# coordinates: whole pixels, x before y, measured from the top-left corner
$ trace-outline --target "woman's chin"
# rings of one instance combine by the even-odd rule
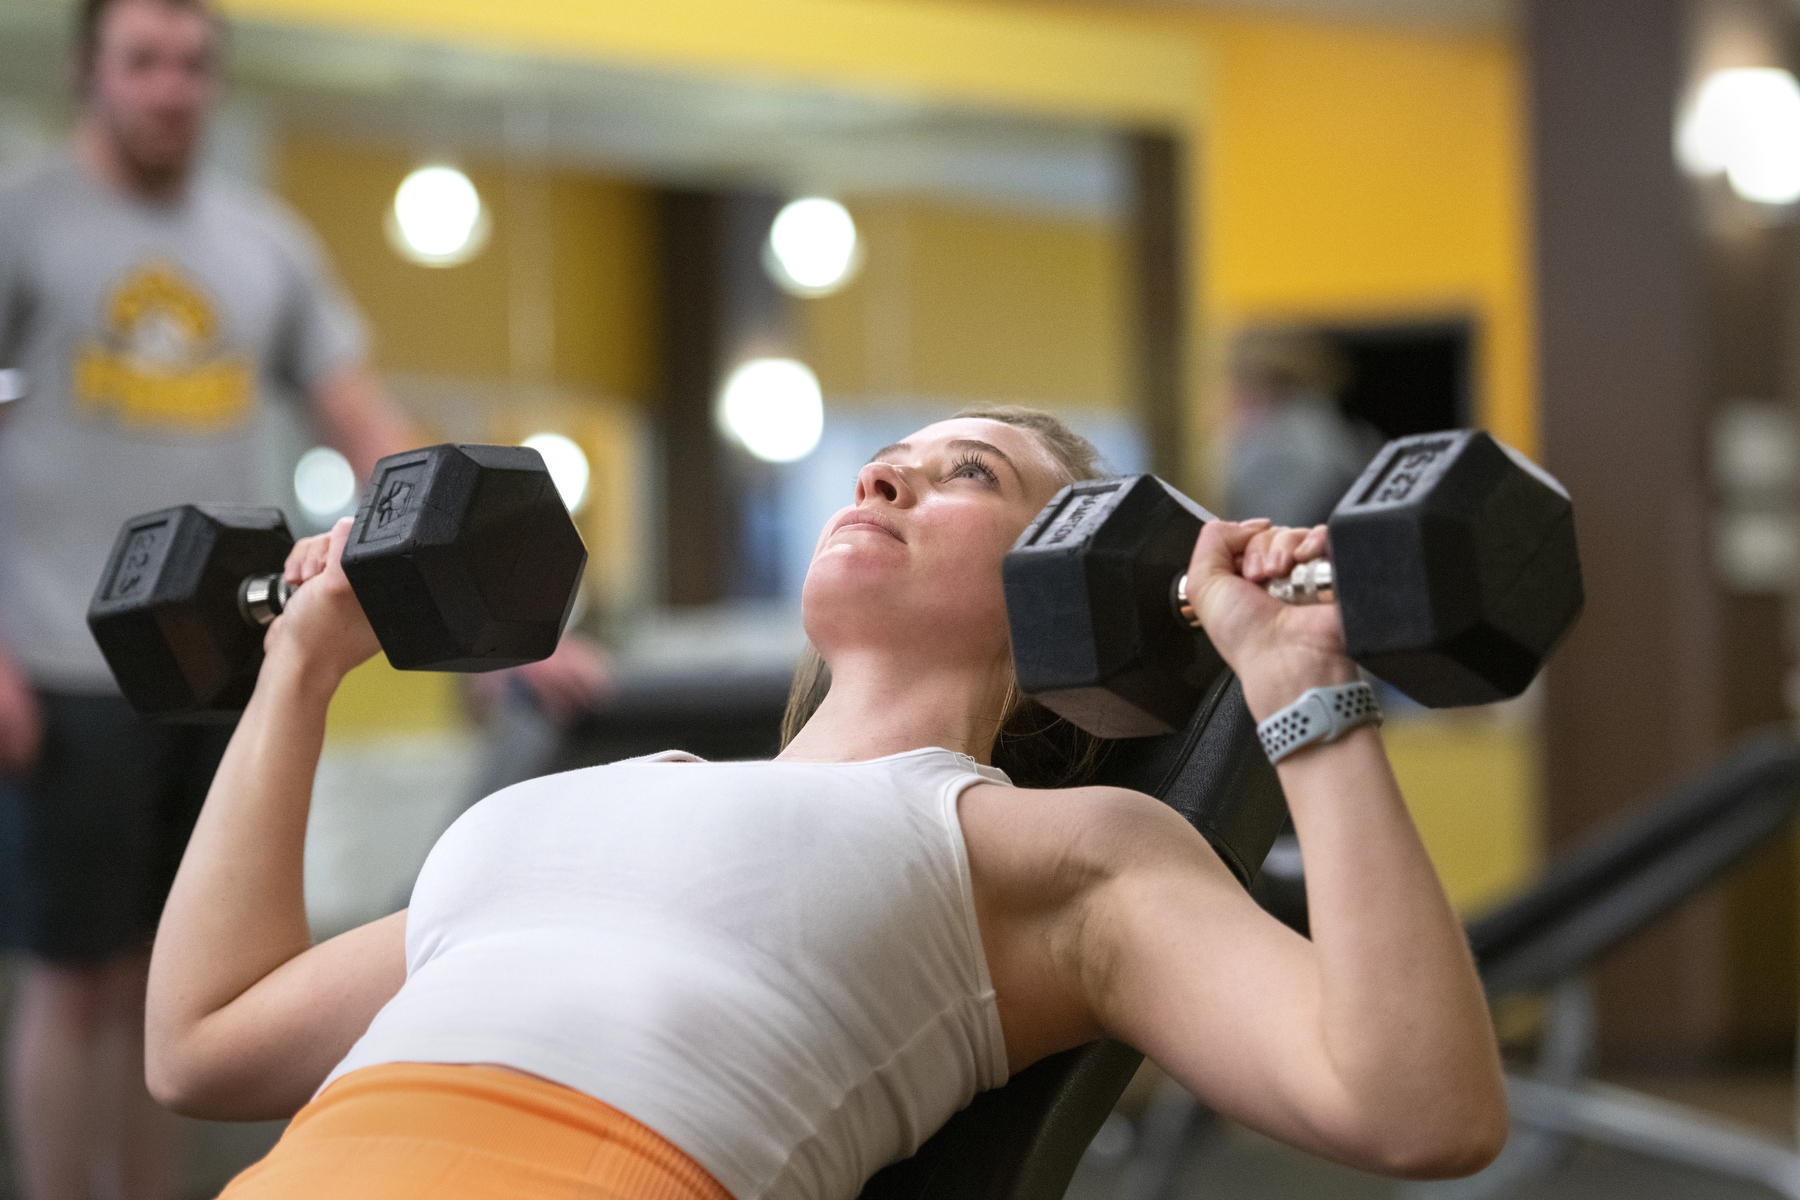
[[[823,547],[810,564],[802,589],[803,603],[865,602],[870,594],[890,590],[905,576],[904,557],[882,552],[883,547],[870,547],[848,543],[838,543]]]

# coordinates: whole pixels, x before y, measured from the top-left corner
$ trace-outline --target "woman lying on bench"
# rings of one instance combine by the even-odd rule
[[[1218,1111],[1285,1142],[1363,1169],[1419,1178],[1469,1173],[1490,1161],[1506,1138],[1505,1098],[1488,1014],[1465,942],[1404,807],[1373,725],[1284,757],[1278,769],[1307,858],[1313,940],[1299,938],[1259,910],[1199,834],[1158,800],[1114,787],[1022,788],[990,765],[997,739],[1017,710],[999,565],[1012,542],[1061,485],[1094,475],[1092,449],[1044,414],[1005,409],[939,422],[878,453],[821,537],[803,589],[805,630],[830,672],[822,700],[774,762],[708,764],[676,751],[535,780],[498,792],[465,814],[431,851],[407,910],[313,946],[303,910],[302,859],[309,798],[333,690],[378,647],[338,564],[349,522],[294,547],[287,578],[307,582],[267,634],[267,658],[181,866],[155,944],[147,1014],[150,1090],[174,1110],[223,1120],[295,1116],[278,1147],[229,1186],[227,1197],[616,1197],[620,1200],[851,1200],[871,1173],[915,1148],[968,1100],[1042,1057],[1107,1034],[1139,1048]],[[1325,552],[1324,532],[1215,521],[1206,525],[1192,556],[1190,598],[1260,721],[1311,688],[1354,681],[1333,606],[1286,607],[1257,585]]]

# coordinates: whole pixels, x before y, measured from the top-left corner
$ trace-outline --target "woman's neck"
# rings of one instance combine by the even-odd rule
[[[835,655],[830,691],[806,725],[778,757],[787,761],[838,762],[861,761],[934,745],[966,754],[988,764],[1010,681],[1006,662],[964,667],[922,666],[911,656],[867,652]]]

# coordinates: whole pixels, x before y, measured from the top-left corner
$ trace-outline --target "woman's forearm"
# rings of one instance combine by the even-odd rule
[[[303,853],[311,791],[323,740],[326,712],[339,676],[330,670],[307,670],[296,656],[271,655],[264,663],[256,688],[218,769],[164,909],[152,957],[147,1008],[147,1047],[153,1070],[161,1056],[179,1055],[201,1025],[265,976],[312,945],[304,908]]]
[[[1237,1046],[1211,1047],[1241,1077],[1260,1081],[1260,1094],[1231,1093],[1231,1078],[1219,1084],[1253,1119],[1287,1139],[1362,1166],[1398,1174],[1447,1174],[1476,1169],[1497,1153],[1506,1133],[1505,1097],[1490,1019],[1460,923],[1446,899],[1394,780],[1377,730],[1363,726],[1331,744],[1305,746],[1283,759],[1277,768],[1305,857],[1311,945],[1265,937],[1243,928],[1247,964],[1270,981],[1271,995],[1253,1006],[1228,996],[1219,1007],[1257,1047],[1255,1055],[1237,1058]],[[1261,723],[1313,688],[1343,685],[1358,678],[1358,668],[1346,655],[1340,615],[1334,605],[1284,605],[1272,599],[1264,585],[1328,551],[1327,529],[1279,529],[1262,522],[1207,522],[1189,564],[1189,599],[1214,645],[1240,678],[1249,712]]]
[[[1278,769],[1303,850],[1312,941],[1319,977],[1319,1036],[1342,1085],[1371,1123],[1404,1127],[1368,1131],[1404,1148],[1415,1135],[1420,1145],[1436,1144],[1435,1134],[1485,1129],[1504,1137],[1504,1097],[1491,1023],[1461,923],[1450,907],[1396,785],[1377,731],[1365,727],[1330,745],[1312,747],[1284,760]]]

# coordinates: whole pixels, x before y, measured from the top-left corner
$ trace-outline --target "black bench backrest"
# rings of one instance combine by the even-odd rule
[[[1080,1158],[1141,1062],[1141,1054],[1120,1043],[1104,1040],[1051,1056],[1020,1072],[1002,1087],[980,1094],[907,1159],[879,1171],[864,1188],[860,1200],[1057,1200],[1064,1194]],[[1275,772],[1265,757],[1235,677],[1224,672],[1185,730],[1168,735],[1115,743],[1096,781],[1143,791],[1169,803],[1204,835],[1247,887],[1286,819],[1285,804]]]
[[[1470,943],[1490,997],[1547,987],[1570,975],[1694,893],[1748,854],[1800,812],[1800,744],[1784,733],[1760,736],[1606,827],[1554,864],[1531,890],[1468,924]]]

